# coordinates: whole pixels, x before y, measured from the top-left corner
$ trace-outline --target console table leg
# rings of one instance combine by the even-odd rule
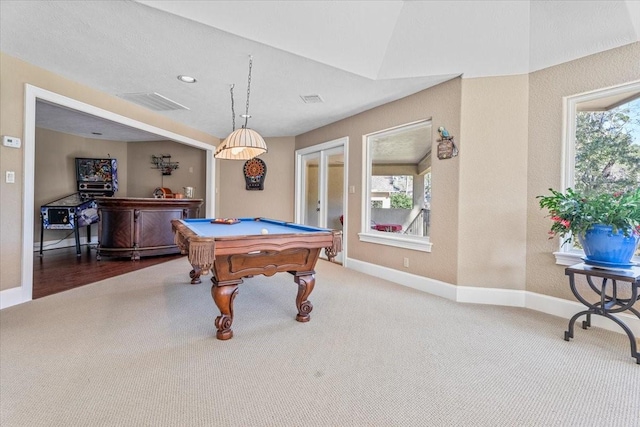
[[[636,339],[634,334],[628,326],[623,322],[616,317],[608,314],[604,314],[603,316],[613,321],[621,327],[625,332],[630,340],[630,344],[631,356],[636,359],[636,363],[640,365],[640,354],[637,349]]]
[[[565,331],[564,338],[565,341],[569,341],[570,339],[574,337],[574,325],[576,321],[580,316],[585,315],[586,315],[590,323],[590,316],[591,312],[589,311],[581,311],[583,312],[576,313],[570,320],[568,325],[568,329],[569,330]]]
[[[591,313],[587,313],[586,316],[586,321],[585,319],[582,323],[582,328],[585,329],[586,329],[591,326]]]
[[[640,364],[640,353],[638,349],[640,343],[636,338],[632,330],[626,325],[622,319],[617,318],[615,314],[628,311],[640,318],[640,312],[632,306],[640,300],[640,268],[633,267],[629,269],[605,271],[585,264],[578,264],[565,268],[565,273],[569,278],[570,288],[576,299],[589,309],[576,314],[570,319],[568,327],[563,337],[568,342],[574,335],[574,324],[583,313],[586,317],[582,322],[582,329],[590,328],[592,315],[598,315],[609,319],[616,323],[627,334],[630,344],[630,350],[632,358],[636,359],[636,364]],[[591,290],[599,297],[599,301],[594,303],[589,299],[582,296],[575,282],[575,274],[584,275]],[[619,297],[618,292],[618,282],[627,282],[631,289],[631,296]],[[601,279],[601,285],[596,285],[594,279]]]

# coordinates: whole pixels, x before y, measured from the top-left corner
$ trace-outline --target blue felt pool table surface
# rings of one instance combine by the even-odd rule
[[[331,230],[324,228],[315,227],[288,222],[278,220],[262,218],[238,218],[239,222],[232,224],[228,224],[212,223],[212,219],[186,219],[182,220],[195,234],[201,237],[232,237],[259,235],[266,234],[261,231],[265,229],[268,235],[293,234],[303,233],[326,232]]]

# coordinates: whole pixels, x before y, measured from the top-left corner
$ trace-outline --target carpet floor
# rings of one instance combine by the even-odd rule
[[[233,339],[225,341],[216,340],[214,320],[219,313],[211,298],[209,276],[199,285],[189,285],[189,262],[182,258],[0,310],[0,426],[343,426],[640,426],[640,368],[630,356],[627,336],[599,328],[577,329],[570,343],[562,339],[568,320],[527,309],[457,303],[319,260],[315,287],[309,299],[314,306],[309,323],[296,322],[295,296],[298,287],[287,273],[249,278],[240,287],[234,305]]]

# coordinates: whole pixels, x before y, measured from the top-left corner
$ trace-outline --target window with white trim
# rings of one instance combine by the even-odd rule
[[[423,120],[363,136],[364,155],[363,196],[362,230],[359,235],[361,241],[400,247],[428,252],[432,249],[429,237],[430,204],[431,196],[431,158],[432,132],[430,120]]]
[[[565,98],[566,120],[564,182],[564,188],[574,188],[585,194],[592,194],[620,192],[637,188],[640,184],[640,81]],[[573,263],[584,254],[576,241],[562,245],[556,256],[558,263],[566,264]],[[635,261],[640,260],[637,252]]]

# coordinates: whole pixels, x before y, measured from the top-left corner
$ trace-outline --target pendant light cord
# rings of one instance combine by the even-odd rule
[[[232,84],[230,88],[231,98],[232,119],[232,132],[235,131],[235,119],[234,102],[234,98],[233,94],[234,84]]]
[[[246,105],[245,122],[243,128],[246,128],[249,116],[249,107],[250,87],[251,81],[252,61],[252,56],[250,56],[249,59],[249,72],[248,76],[247,95]]]
[[[252,60],[252,56],[250,56],[249,67],[248,82],[247,89],[246,112],[244,116],[245,120],[244,126],[242,127],[246,129],[249,116],[249,108],[250,86],[251,82]],[[230,88],[231,101],[232,119],[232,131],[235,131],[235,120],[234,99],[233,90],[235,85],[233,83]]]

